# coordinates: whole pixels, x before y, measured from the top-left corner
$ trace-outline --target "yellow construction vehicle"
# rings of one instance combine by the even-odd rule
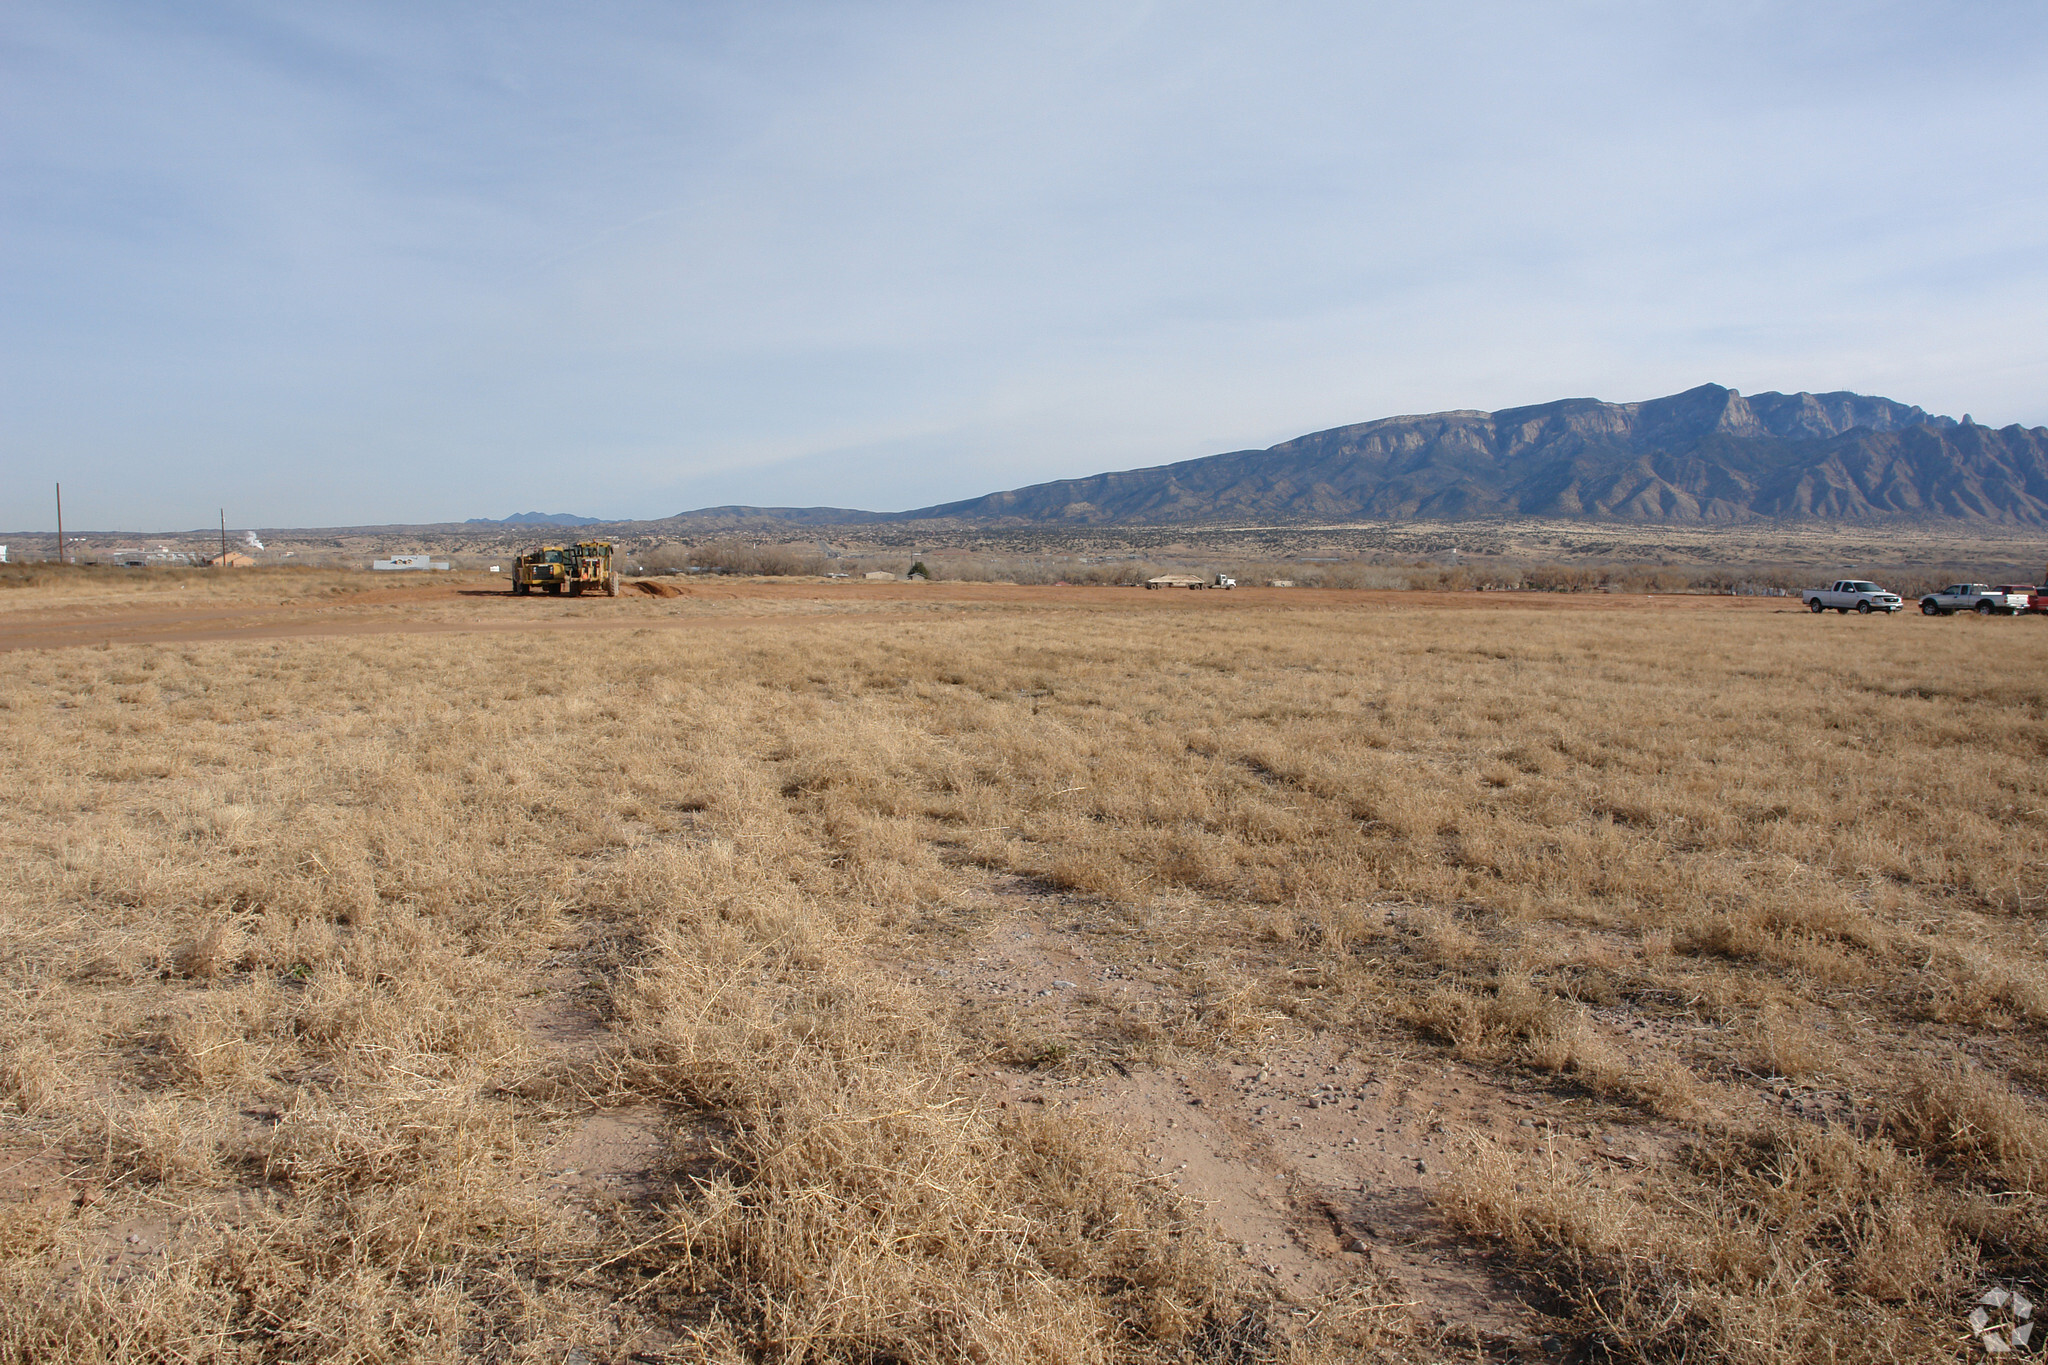
[[[595,590],[613,598],[619,595],[619,579],[613,565],[613,546],[606,542],[580,542],[572,546],[544,546],[518,557],[513,567],[512,590],[516,595],[526,595],[537,587],[558,596],[566,586],[572,596]]]

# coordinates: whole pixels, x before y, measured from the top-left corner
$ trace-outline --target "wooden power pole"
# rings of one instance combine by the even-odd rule
[[[60,565],[66,562],[62,521],[61,483],[56,483],[57,543],[57,551]]]
[[[227,540],[225,531],[224,508],[220,510],[221,540],[221,552],[220,567],[227,567],[226,557],[227,553]]]

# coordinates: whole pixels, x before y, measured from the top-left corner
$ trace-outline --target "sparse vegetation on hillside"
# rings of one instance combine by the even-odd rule
[[[1564,1158],[1552,1135],[1449,1132],[1436,1216],[1594,1359],[1881,1360],[1952,1356],[1969,1296],[1989,1281],[2029,1283],[2048,1248],[2048,984],[2039,926],[2048,901],[2048,638],[2034,622],[1812,620],[1803,614],[1315,609],[1296,599],[1219,613],[1001,609],[870,620],[841,611],[719,631],[364,638],[14,653],[0,689],[8,990],[0,1017],[0,1360],[221,1360],[662,1359],[783,1361],[1437,1359],[1453,1347],[1361,1256],[1340,1290],[1297,1293],[1254,1272],[1172,1182],[1136,1166],[1134,1139],[1071,1110],[999,1103],[990,1076],[1121,1074],[1249,1060],[1314,1037],[1548,1096],[1616,1130],[1656,1133],[1668,1156],[1646,1167]],[[992,876],[1037,888],[1115,970],[1158,979],[1157,1004],[1089,995],[1070,1029],[1049,1035],[1020,1001],[968,1008],[903,962],[972,952],[991,928],[979,897]],[[649,1191],[570,1197],[560,1146],[594,1116],[623,1113],[660,1134]]]

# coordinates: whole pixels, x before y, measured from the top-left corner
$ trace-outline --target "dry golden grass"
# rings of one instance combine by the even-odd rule
[[[1557,1330],[1617,1359],[1886,1360],[1951,1352],[1960,1303],[1988,1277],[2027,1277],[2048,1250],[2043,847],[2048,847],[2048,637],[2028,623],[1814,621],[1802,615],[1271,610],[1206,615],[1004,610],[869,621],[843,614],[719,631],[371,638],[14,653],[1,686],[7,991],[0,1012],[0,1167],[60,1172],[60,1200],[16,1187],[0,1213],[0,1359],[555,1360],[572,1344],[603,1358],[923,1361],[1434,1357],[1428,1334],[1387,1314],[1318,1309],[1295,1331],[1229,1268],[1201,1218],[1084,1118],[993,1108],[968,1072],[990,1060],[1127,1067],[1323,1031],[1525,1077],[1689,1137],[1686,1152],[1632,1185],[1479,1140],[1442,1197],[1450,1219],[1552,1292]],[[888,969],[905,943],[973,933],[957,908],[993,872],[1084,897],[1132,956],[1178,971],[1185,1011],[1036,1043],[987,1018],[952,1017]],[[665,1195],[588,1215],[546,1193],[544,1153],[578,1113],[657,1108],[672,1138]],[[537,1011],[593,1004],[577,1047],[550,1044]],[[1823,1119],[1777,1102],[1795,1084],[1841,1097]],[[1669,1030],[1625,1046],[1613,1019]]]

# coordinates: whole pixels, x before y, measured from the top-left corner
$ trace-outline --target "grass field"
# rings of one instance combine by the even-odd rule
[[[900,611],[866,598],[693,632],[671,603],[620,601],[626,629],[115,644],[2,655],[6,990],[0,1014],[0,1357],[9,1360],[1472,1360],[1930,1360],[1973,1352],[1963,1317],[1987,1285],[2040,1286],[2048,1196],[2048,622],[1813,617],[1780,610],[1388,610],[1299,592],[1198,607],[1105,590]]]

